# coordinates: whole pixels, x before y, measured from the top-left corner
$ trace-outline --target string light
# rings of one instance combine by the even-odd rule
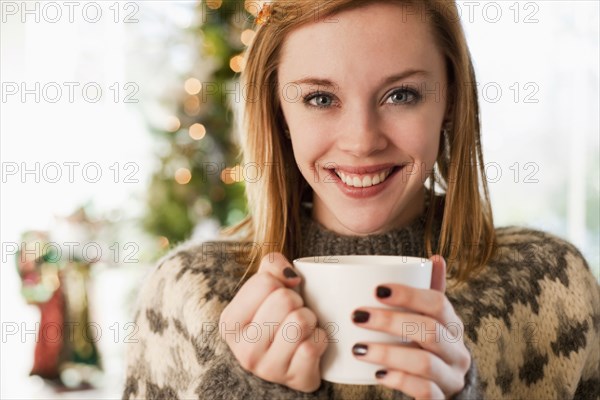
[[[184,185],[190,182],[192,176],[190,170],[186,168],[180,168],[176,170],[175,174],[175,178],[176,182],[182,185]]]
[[[260,10],[264,7],[265,3],[266,3],[270,2],[266,0],[245,0],[244,5],[245,10],[255,17],[257,16]]]
[[[250,29],[245,29],[241,34],[241,41],[245,46],[249,46],[252,42],[256,33],[254,30]]]
[[[230,59],[230,67],[234,72],[238,73],[242,71],[245,66],[245,59],[240,55],[236,55]]]
[[[196,78],[190,78],[186,80],[184,84],[184,88],[187,93],[191,95],[195,95],[199,93],[201,91],[202,87],[202,83]]]
[[[169,245],[169,240],[167,237],[163,236],[159,236],[158,239],[158,244],[160,248],[167,248]]]
[[[189,127],[189,135],[192,139],[197,140],[201,140],[206,134],[206,129],[204,125],[199,123],[196,123]]]
[[[179,119],[175,116],[169,116],[166,121],[166,130],[170,132],[174,132],[178,131],[181,126],[181,123]]]
[[[221,175],[221,180],[226,184],[231,184],[243,181],[243,172],[241,167],[239,164],[231,168],[226,168],[222,170]]]

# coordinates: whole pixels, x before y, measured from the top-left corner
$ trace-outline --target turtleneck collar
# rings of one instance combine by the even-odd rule
[[[428,210],[428,205],[423,213],[412,221],[409,225],[382,233],[360,236],[343,235],[329,230],[311,217],[310,204],[303,209],[301,225],[302,245],[299,257],[329,255],[398,255],[426,257],[425,239],[425,229]],[[443,208],[443,196],[438,196],[433,204],[437,204],[433,227],[432,245],[435,250],[440,231]]]

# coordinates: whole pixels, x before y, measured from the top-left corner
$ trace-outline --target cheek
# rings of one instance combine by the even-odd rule
[[[282,100],[281,104],[283,113],[290,132],[293,155],[295,162],[299,168],[303,177],[310,183],[319,178],[318,172],[315,168],[315,164],[328,161],[322,159],[332,144],[327,142],[326,128],[320,123],[316,122],[317,118],[312,115],[308,114],[301,109],[299,104],[286,102]]]
[[[302,173],[306,178],[307,174],[312,174],[313,172],[314,165],[324,151],[323,143],[319,141],[314,132],[307,130],[307,127],[299,127],[295,126],[290,128],[291,132],[292,147],[295,160],[298,166],[300,166]]]
[[[429,166],[433,164],[436,160],[439,146],[440,132],[436,123],[432,122],[433,118],[418,116],[417,117],[403,120],[400,124],[396,120],[395,128],[391,128],[394,146],[401,150],[404,154],[419,162],[424,162]]]
[[[327,128],[324,123],[315,123],[315,119],[298,118],[300,119],[291,122],[290,126],[292,145],[295,157],[297,161],[303,164],[313,164],[334,145],[328,139],[331,135],[331,131]]]
[[[427,135],[427,142],[425,146],[424,152],[425,156],[425,160],[428,166],[432,166],[435,162],[438,155],[439,145],[441,137],[441,133],[437,127],[431,127]]]
[[[318,127],[310,125],[310,127],[306,126],[301,127],[289,128],[292,130],[291,137],[293,153],[295,161],[300,170],[301,174],[313,189],[315,189],[314,185],[327,179],[321,167],[326,167],[332,160],[327,156],[335,144],[329,141],[324,131]]]

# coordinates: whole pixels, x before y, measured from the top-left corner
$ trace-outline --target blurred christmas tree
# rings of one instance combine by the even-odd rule
[[[258,3],[240,0],[224,1],[207,1],[199,2],[196,9],[198,23],[190,28],[198,58],[193,72],[182,78],[181,90],[175,115],[171,117],[166,129],[154,129],[157,135],[166,139],[166,147],[160,159],[160,166],[153,176],[148,193],[148,206],[143,225],[150,233],[164,237],[164,244],[173,244],[190,237],[198,222],[214,217],[220,225],[229,225],[239,221],[246,215],[247,211],[237,147],[233,139],[234,116],[230,107],[228,96],[236,96],[233,102],[240,103],[238,74],[242,71],[244,60],[242,54],[245,46],[249,45],[254,35],[251,22]]]

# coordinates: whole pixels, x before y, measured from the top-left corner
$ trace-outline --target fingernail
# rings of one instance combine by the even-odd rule
[[[352,316],[353,321],[359,323],[363,323],[368,321],[370,315],[368,312],[360,310],[355,310]]]
[[[368,347],[367,345],[358,343],[359,344],[355,344],[352,349],[353,354],[358,355],[363,355],[367,354]]]
[[[290,267],[286,267],[283,271],[284,276],[287,278],[294,278],[298,277],[298,276],[294,270]]]
[[[376,378],[380,379],[385,377],[387,373],[387,371],[385,370],[377,370],[375,374]]]
[[[386,298],[390,296],[391,294],[391,289],[385,286],[378,286],[376,289],[376,296],[380,298]]]

